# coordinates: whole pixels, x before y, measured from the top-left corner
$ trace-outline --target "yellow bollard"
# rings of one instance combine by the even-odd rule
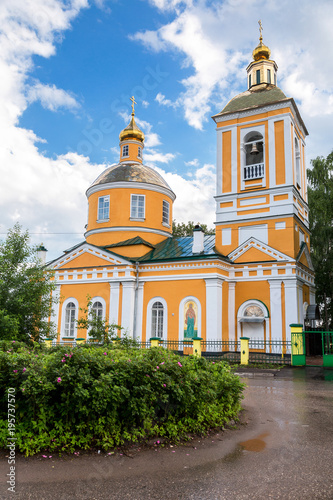
[[[150,339],[150,346],[151,348],[155,347],[159,347],[159,343],[160,339],[159,337],[153,337],[151,338]]]
[[[77,338],[76,341],[76,345],[80,345],[84,344],[85,340],[84,338]]]
[[[249,361],[249,338],[245,337],[240,337],[241,345],[241,364],[244,365],[248,365]]]
[[[49,348],[52,346],[52,339],[48,338],[47,337],[44,341],[46,347]]]
[[[198,337],[197,338],[193,338],[193,355],[197,357],[201,357],[201,342],[202,338]]]

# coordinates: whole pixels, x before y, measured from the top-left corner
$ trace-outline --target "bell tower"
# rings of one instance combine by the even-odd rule
[[[305,138],[308,133],[294,100],[287,97],[277,86],[277,63],[270,59],[270,50],[263,42],[261,21],[260,28],[259,45],[253,50],[253,59],[247,67],[247,90],[233,98],[220,113],[213,116],[217,129],[217,166],[216,203],[216,249],[224,255],[228,256],[250,238],[254,238],[267,246],[295,259],[303,242],[309,247],[308,212],[306,185],[305,150]]]

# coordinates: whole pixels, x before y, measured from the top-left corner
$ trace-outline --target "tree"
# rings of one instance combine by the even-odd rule
[[[37,248],[29,246],[29,235],[27,231],[23,231],[17,223],[13,228],[9,230],[5,241],[0,243],[0,339],[8,339],[24,341],[32,340],[38,341],[45,337],[54,337],[54,326],[49,320],[52,310],[52,292],[54,288],[52,272],[46,272],[37,254]]]
[[[87,300],[87,306],[83,308],[80,308],[82,315],[77,321],[77,328],[82,330],[86,330],[89,335],[89,339],[97,341],[107,344],[118,338],[117,332],[121,329],[121,326],[114,324],[109,324],[105,318],[99,316],[93,308],[92,305],[91,299],[88,295]]]
[[[309,185],[308,193],[309,211],[309,217],[311,236],[311,254],[315,271],[316,295],[316,301],[320,306],[326,330],[332,329],[333,325],[333,215],[333,151],[326,158],[318,157],[311,161],[313,168],[307,170]]]
[[[196,224],[192,221],[189,221],[187,224],[183,223],[178,223],[174,219],[172,227],[173,233],[172,233],[174,237],[179,237],[192,236],[193,232],[193,230]],[[198,222],[197,224],[201,226],[205,234],[211,235],[215,234],[215,229],[211,228],[208,228],[206,224],[201,224]]]

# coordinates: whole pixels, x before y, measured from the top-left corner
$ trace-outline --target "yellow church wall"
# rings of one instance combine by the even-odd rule
[[[101,297],[105,300],[106,306],[106,318],[108,319],[109,304],[110,290],[110,286],[108,282],[100,283],[65,284],[61,285],[60,294],[61,298],[59,308],[59,320],[57,328],[58,336],[60,332],[63,304],[65,300],[72,297],[76,299],[79,305],[78,318],[79,320],[84,315],[80,308],[86,308],[88,300],[88,295],[90,298]],[[77,330],[77,337],[86,338],[86,330]]]
[[[232,181],[232,172],[231,149],[231,131],[227,131],[222,133],[222,160],[223,164],[222,187],[222,192],[225,193],[231,192],[232,188],[231,179]]]
[[[144,231],[136,230],[124,230],[122,231],[118,230],[113,231],[91,235],[87,238],[87,242],[93,244],[97,246],[104,246],[108,250],[108,245],[112,245],[121,241],[124,241],[138,236],[147,241],[153,245],[156,245],[162,241],[166,239],[166,236],[160,235],[156,233]],[[117,256],[118,252],[111,247],[108,251],[114,252]],[[96,241],[98,237],[98,242]]]
[[[251,247],[237,259],[234,262],[238,264],[239,263],[249,262],[270,261],[274,260],[274,258],[255,248]]]
[[[306,302],[308,304],[310,304],[310,298],[309,291],[310,293],[309,286],[304,284],[303,284],[303,303]]]
[[[145,227],[160,230],[172,234],[172,201],[170,197],[165,194],[154,191],[134,188],[123,188],[103,189],[90,195],[88,200],[89,204],[89,211],[87,231],[98,229],[117,227],[128,227],[128,234],[131,227]],[[145,195],[145,217],[144,221],[130,220],[131,198],[131,194]],[[106,222],[97,222],[98,208],[98,197],[110,195],[110,220]],[[96,245],[105,245],[105,233],[98,233],[87,236],[87,241]],[[163,200],[169,202],[170,208],[170,212],[169,217],[170,227],[163,225],[162,220]],[[119,231],[116,235],[112,235],[112,232],[107,233],[107,239],[115,241],[119,241]],[[126,235],[127,231],[121,231],[121,236],[124,240],[132,237]],[[151,243],[151,233],[147,232],[145,238]]]
[[[141,143],[134,143],[126,141],[122,142],[120,147],[121,149],[120,158],[120,162],[126,162],[130,161],[143,163],[142,162],[142,158],[138,158],[138,149],[140,146],[143,150],[143,147]],[[128,145],[129,147],[129,154],[126,156],[122,156],[122,146],[124,145]]]
[[[188,296],[193,296],[197,298],[201,305],[201,337],[206,339],[206,290],[204,278],[197,280],[179,280],[168,281],[146,282],[144,286],[143,318],[142,337],[143,342],[150,339],[146,339],[147,323],[147,307],[150,300],[155,297],[161,297],[167,302],[168,318],[168,329],[167,336],[168,340],[179,340],[179,309],[181,301]]]
[[[268,245],[288,255],[293,258],[295,258],[299,249],[299,244],[296,252],[296,245],[294,242],[295,235],[294,226],[294,217],[285,218],[276,218],[263,221],[268,227]],[[216,227],[216,236],[215,245],[217,250],[224,255],[227,255],[236,249],[239,245],[238,236],[239,228],[259,224],[258,222],[252,222],[250,221],[245,223],[226,224],[222,226],[218,225]],[[222,228],[231,228],[231,245],[222,245]],[[274,228],[276,222],[285,222],[286,228],[278,230]]]
[[[284,121],[282,120],[280,121],[274,122],[275,142],[275,161],[276,169],[275,167],[276,179],[276,185],[285,184],[285,155],[284,132]]]
[[[137,245],[113,247],[110,250],[122,256],[132,258],[136,257],[140,257],[146,254],[152,250],[152,248],[142,244]]]

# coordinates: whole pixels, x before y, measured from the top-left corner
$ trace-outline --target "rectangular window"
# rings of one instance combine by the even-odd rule
[[[109,196],[102,196],[104,197],[99,197],[98,202],[98,219],[99,221],[104,220],[109,220]]]
[[[122,149],[122,154],[123,158],[125,156],[129,156],[129,147],[128,145],[124,145]]]
[[[249,76],[249,89],[251,86],[251,73]]]
[[[142,158],[142,148],[140,147],[138,147],[138,158]]]
[[[260,84],[260,70],[257,70],[256,73],[256,83],[259,84]]]
[[[303,243],[305,239],[305,234],[300,228],[299,233],[299,241],[300,247],[302,243]]]
[[[162,222],[169,225],[169,211],[170,207],[169,202],[168,202],[164,200],[163,201],[162,218]]]
[[[267,69],[267,80],[268,84],[271,84],[271,70],[269,69]]]
[[[143,195],[138,195],[132,194],[131,197],[131,218],[138,219],[144,219],[145,217],[145,196]]]

